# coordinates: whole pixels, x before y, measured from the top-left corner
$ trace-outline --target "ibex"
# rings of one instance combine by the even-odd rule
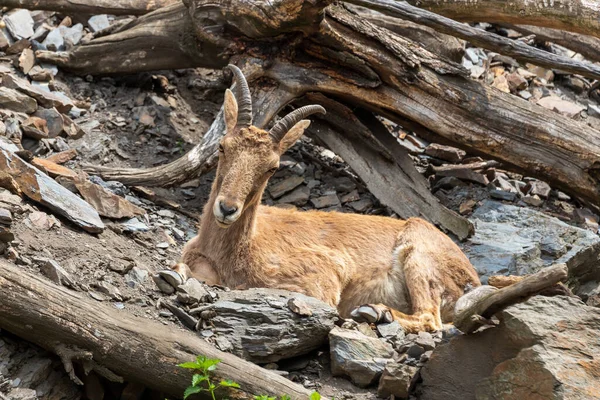
[[[284,289],[315,297],[338,308],[340,315],[375,322],[390,322],[395,319],[408,332],[439,330],[444,322],[451,322],[455,303],[467,285],[480,286],[478,276],[467,258],[453,241],[431,224],[419,218],[400,220],[388,217],[357,215],[334,212],[300,211],[259,205],[268,180],[278,168],[281,155],[299,139],[310,124],[306,117],[315,113],[325,114],[325,109],[318,105],[304,106],[290,113],[267,131],[252,126],[252,103],[248,85],[242,73],[236,66],[230,65],[237,87],[238,101],[231,90],[226,90],[224,102],[226,133],[220,144],[218,166],[210,197],[204,208],[198,235],[185,245],[181,262],[172,268],[183,277],[190,275],[211,284],[219,284],[234,288],[262,287]]]

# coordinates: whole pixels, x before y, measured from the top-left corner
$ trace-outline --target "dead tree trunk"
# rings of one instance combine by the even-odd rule
[[[600,37],[600,9],[595,1],[579,0],[561,0],[557,1],[537,0],[479,0],[475,1],[463,0],[406,0],[411,4],[458,21],[467,22],[480,22],[522,24],[538,26],[557,29]]]
[[[466,71],[460,66],[438,57],[416,44],[347,10],[341,5],[328,5],[329,1],[277,0],[264,7],[261,2],[218,2],[201,0],[189,2],[189,11],[180,3],[141,17],[125,29],[75,48],[72,52],[58,55],[38,52],[40,59],[58,62],[60,66],[84,73],[117,73],[191,66],[219,68],[239,58],[247,60],[243,71],[253,74],[255,83],[261,75],[280,85],[296,99],[310,92],[318,92],[352,107],[359,107],[401,123],[409,121],[470,152],[485,155],[544,180],[594,206],[600,203],[598,172],[600,168],[600,133],[579,122],[564,117],[518,98],[466,78]],[[147,46],[156,43],[169,44],[168,56]]]
[[[181,0],[121,0],[117,1],[113,0],[0,0],[0,7],[21,8],[43,10],[62,12],[90,14],[135,15],[141,15],[178,2]]]
[[[53,284],[38,275],[31,274],[16,266],[0,261],[0,327],[61,356],[67,372],[72,373],[72,362],[81,362],[86,370],[92,370],[110,380],[124,380],[136,382],[179,399],[191,381],[191,371],[178,368],[177,364],[194,360],[197,355],[220,359],[221,363],[215,373],[215,379],[231,379],[240,384],[242,389],[219,393],[219,398],[228,397],[232,399],[251,399],[257,394],[281,395],[286,394],[297,400],[306,400],[311,392],[285,378],[227,353],[220,352],[212,345],[187,331],[167,327],[162,324],[121,312],[114,308],[100,304],[78,293]]]

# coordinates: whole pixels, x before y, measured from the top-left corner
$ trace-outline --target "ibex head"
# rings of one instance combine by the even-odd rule
[[[314,113],[325,113],[325,109],[318,105],[304,106],[288,114],[267,132],[252,125],[252,101],[247,82],[240,69],[233,65],[228,65],[234,74],[238,101],[230,89],[226,89],[224,104],[224,115],[226,127],[226,134],[220,143],[219,152],[219,160],[214,190],[217,194],[213,212],[219,226],[228,227],[238,219],[249,205],[259,201],[268,180],[279,167],[280,156],[299,139],[310,124],[310,120],[302,119]]]

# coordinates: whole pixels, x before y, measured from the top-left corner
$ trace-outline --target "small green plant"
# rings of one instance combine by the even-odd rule
[[[192,384],[184,392],[184,400],[191,395],[205,391],[210,393],[213,400],[216,400],[215,391],[222,387],[237,388],[241,387],[237,383],[231,380],[221,380],[217,385],[211,381],[211,372],[215,371],[217,366],[221,360],[217,359],[210,359],[201,355],[196,358],[196,361],[183,363],[178,365],[179,367],[193,370],[198,372],[192,376]]]
[[[217,385],[211,381],[211,373],[215,371],[221,360],[217,359],[210,359],[201,355],[196,358],[196,361],[183,363],[178,365],[179,367],[193,370],[199,372],[192,376],[192,384],[184,392],[184,400],[193,394],[204,392],[209,392],[214,400],[216,400],[215,393],[216,390],[223,387],[234,388],[240,388],[239,384],[231,380],[222,380]],[[290,395],[281,395],[278,399],[276,396],[260,395],[255,395],[253,400],[291,400]],[[321,400],[321,396],[317,391],[310,394],[309,400]]]

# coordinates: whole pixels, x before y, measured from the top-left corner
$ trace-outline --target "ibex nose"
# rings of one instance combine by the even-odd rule
[[[221,201],[220,203],[219,201],[219,206],[220,210],[224,217],[225,217],[229,216],[233,214],[238,210],[237,206],[230,206],[225,203],[226,202]]]

